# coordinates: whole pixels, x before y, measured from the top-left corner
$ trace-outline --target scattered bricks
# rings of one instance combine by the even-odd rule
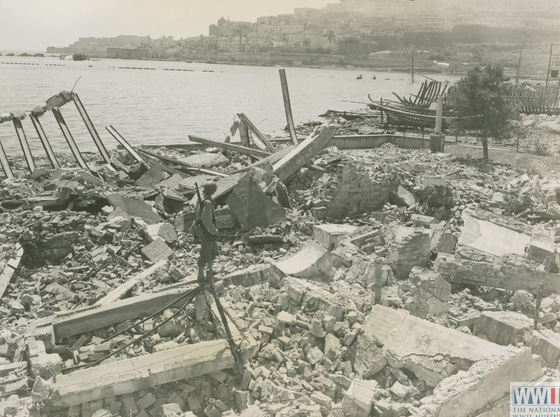
[[[332,399],[326,395],[320,392],[314,392],[311,396],[311,400],[317,404],[329,410],[332,408]]]
[[[328,250],[333,250],[337,242],[344,238],[345,236],[354,232],[358,228],[352,225],[342,224],[322,224],[313,226],[314,238],[323,247]]]
[[[539,331],[533,331],[530,343],[533,353],[541,355],[549,368],[556,368],[560,361],[560,334],[551,331],[551,330],[546,329]]]
[[[344,395],[342,406],[344,408],[356,407],[357,410],[356,417],[365,417],[369,416],[374,401],[374,397],[377,390],[378,383],[373,380],[360,380],[354,379],[351,385]]]
[[[124,412],[124,416],[128,417],[133,416],[135,416],[138,412],[139,411],[133,396],[131,395],[125,395],[120,398],[122,403],[122,407]]]
[[[156,397],[150,391],[136,401],[136,404],[139,410],[143,410],[153,405],[156,401]]]
[[[406,307],[413,315],[424,318],[435,314],[439,314],[449,310],[449,301],[451,294],[451,285],[439,273],[419,267],[414,267],[409,276],[409,282],[412,284],[410,293],[406,303]]]
[[[141,253],[149,260],[155,263],[159,261],[164,260],[168,258],[173,254],[173,250],[168,246],[162,238],[157,237],[153,242],[141,249]]]
[[[531,333],[534,324],[533,320],[522,314],[510,311],[484,311],[478,318],[474,327],[474,335],[481,336],[492,342],[503,345],[522,343],[526,334]]]

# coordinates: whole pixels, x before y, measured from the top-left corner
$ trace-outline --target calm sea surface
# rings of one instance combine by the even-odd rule
[[[75,88],[107,148],[116,147],[116,142],[104,127],[112,124],[131,144],[174,144],[188,141],[188,133],[223,141],[237,113],[244,112],[262,132],[274,136],[288,136],[281,131],[286,125],[278,68],[268,67],[132,60],[63,61],[53,58],[10,57],[0,56],[0,113],[16,111],[29,111],[60,91],[72,89],[77,79],[81,77]],[[366,106],[351,101],[366,103],[368,92],[374,99],[383,98],[394,99],[392,93],[405,94],[417,91],[424,78],[418,76],[415,83],[411,85],[409,73],[387,73],[356,69],[286,68],[294,120],[296,124],[315,119],[327,110],[355,110]],[[96,149],[73,103],[69,103],[60,109],[81,151],[91,151]],[[68,147],[52,113],[48,112],[40,119],[55,152],[66,152]],[[21,152],[13,124],[8,122],[0,124],[0,140],[7,153],[16,154]],[[25,118],[23,125],[33,151],[38,154],[44,152],[30,120]],[[446,75],[429,75],[434,78],[454,82],[458,78]],[[143,69],[124,69],[124,67],[149,68]],[[364,79],[355,79],[361,73]]]

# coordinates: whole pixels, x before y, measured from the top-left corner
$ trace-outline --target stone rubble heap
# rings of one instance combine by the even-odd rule
[[[288,204],[275,189],[280,187],[268,167],[255,168],[234,178],[234,192],[216,210],[222,253],[215,262],[216,287],[244,363],[235,365],[209,293],[203,291],[184,309],[168,304],[194,287],[197,246],[187,232],[195,215],[190,201],[196,200],[194,186],[214,177],[208,173],[186,178],[153,167],[142,173],[127,158],[119,157],[129,174],[97,168],[97,175],[75,169],[39,170],[30,177],[3,181],[0,191],[0,394],[0,416],[221,416],[475,416],[506,415],[510,381],[534,381],[560,377],[557,367],[560,359],[559,203],[560,177],[553,172],[544,178],[493,163],[481,166],[469,160],[384,145],[376,150],[346,151],[326,147],[288,183]],[[250,163],[246,158],[216,151],[188,155],[190,165],[201,160],[230,174]],[[118,350],[151,330],[157,330],[137,344]],[[93,363],[97,365],[81,370],[69,369]],[[160,314],[139,322],[164,307]]]

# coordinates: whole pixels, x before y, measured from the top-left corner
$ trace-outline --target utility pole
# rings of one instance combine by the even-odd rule
[[[551,44],[550,49],[549,60],[547,72],[546,77],[545,89],[547,88],[549,79],[549,75],[551,66],[552,54],[553,48],[553,44]]]
[[[522,51],[520,51],[519,59],[517,68],[516,83],[516,87],[518,86],[519,82],[520,71],[522,56]]]

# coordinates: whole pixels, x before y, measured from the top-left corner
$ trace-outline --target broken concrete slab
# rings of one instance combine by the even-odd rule
[[[461,370],[466,370],[473,364],[481,360],[490,358],[494,356],[503,356],[513,348],[501,346],[459,331],[441,326],[413,316],[406,310],[396,310],[380,305],[375,305],[372,311],[367,317],[364,326],[364,334],[375,337],[382,343],[389,365],[396,368],[405,368],[412,372],[430,386],[435,386],[443,379]]]
[[[486,253],[499,257],[506,254],[513,254],[525,256],[526,250],[530,243],[531,238],[527,235],[490,222],[489,221],[476,218],[474,213],[465,210],[462,214],[464,224],[461,229],[461,233],[458,240],[458,243]]]
[[[506,346],[509,345],[515,345],[522,342],[532,331],[534,324],[534,320],[530,319],[525,315],[512,311],[483,311],[476,320],[473,333],[477,336],[482,336],[491,342]]]
[[[513,291],[524,290],[536,295],[541,281],[544,283],[543,294],[547,296],[556,293],[560,293],[560,280],[558,274],[539,271],[534,265],[523,257],[505,256],[494,262],[486,262],[463,259],[450,254],[439,253],[434,263],[434,270],[442,274],[447,281],[453,284],[468,284],[500,288]]]
[[[345,224],[321,224],[313,226],[314,239],[326,249],[329,250],[333,250],[337,242],[343,239],[347,235],[352,233],[358,229],[356,226]]]
[[[157,223],[162,221],[161,217],[154,211],[153,211],[151,206],[142,201],[120,195],[115,193],[107,196],[107,200],[116,209],[108,216],[108,220],[118,216],[122,216],[126,218],[136,217],[140,217],[149,224]]]
[[[532,357],[530,349],[522,349],[509,352],[497,357],[485,359],[476,363],[467,371],[462,371],[445,379],[435,388],[432,396],[424,398],[421,416],[443,416],[466,417],[479,415],[484,409],[497,403],[502,399],[508,396],[510,392],[510,381],[522,381],[531,382],[543,377],[543,371],[539,362]]]
[[[282,280],[282,288],[284,288],[289,298],[289,305],[293,308],[300,308],[307,312],[311,312],[322,311],[326,314],[334,317],[340,322],[343,318],[345,313],[351,306],[338,296],[316,284],[302,279],[291,277],[287,277]]]
[[[412,192],[411,192],[401,185],[399,184],[396,191],[391,191],[389,203],[400,206],[413,207],[416,205],[416,200]]]
[[[177,234],[173,226],[169,223],[165,222],[166,223],[160,223],[149,225],[145,230],[152,240],[154,240],[159,237],[168,243],[175,242],[177,239]]]
[[[6,264],[4,268],[0,272],[0,299],[1,299],[10,283],[11,280],[19,266],[24,253],[24,248],[17,242],[15,249],[15,257],[11,258]]]
[[[214,340],[184,346],[130,359],[103,364],[90,369],[78,370],[66,375],[58,375],[53,386],[55,394],[55,406],[69,407],[104,398],[131,393],[163,384],[184,379],[193,378],[230,368],[235,364],[225,340]]]
[[[260,186],[251,173],[249,173],[242,178],[234,188],[227,201],[232,214],[240,224],[243,230],[251,230],[256,227],[261,227],[265,228],[278,222],[285,220],[286,216],[286,210],[267,196],[262,190]]]
[[[218,279],[222,280],[225,286],[233,285],[237,286],[250,287],[259,284],[263,282],[268,281],[270,272],[270,265],[254,265],[244,270],[232,273],[222,277],[218,277]]]
[[[61,338],[84,333],[90,331],[134,319],[146,316],[155,312],[177,300],[188,292],[188,290],[182,289],[164,291],[159,293],[145,294],[116,301],[110,304],[93,308],[89,307],[82,310],[51,317],[43,326],[47,326],[52,324],[56,340]],[[173,305],[174,308],[179,308],[191,298],[187,297]]]
[[[141,187],[148,188],[160,183],[167,178],[168,178],[168,174],[162,169],[160,165],[153,165],[139,178],[136,180],[135,184]]]
[[[328,145],[334,134],[335,126],[323,126],[316,130],[303,141],[282,158],[273,165],[274,174],[283,182],[285,182],[296,173],[301,168],[305,165],[321,150]]]
[[[180,158],[179,157],[179,161],[183,162],[193,167],[198,167],[215,166],[224,164],[230,162],[223,154],[219,153],[211,153],[207,152],[205,153],[199,153]]]
[[[315,242],[311,241],[298,252],[292,256],[270,264],[271,270],[271,278],[278,280],[284,277],[289,276],[300,278],[321,278],[325,276],[324,269],[328,264],[328,251],[322,246]]]
[[[415,316],[424,318],[436,314],[440,314],[450,309],[449,301],[451,294],[451,285],[445,280],[443,276],[434,271],[419,267],[414,267],[411,271],[409,278],[411,284],[411,290],[405,303],[409,311]]]

